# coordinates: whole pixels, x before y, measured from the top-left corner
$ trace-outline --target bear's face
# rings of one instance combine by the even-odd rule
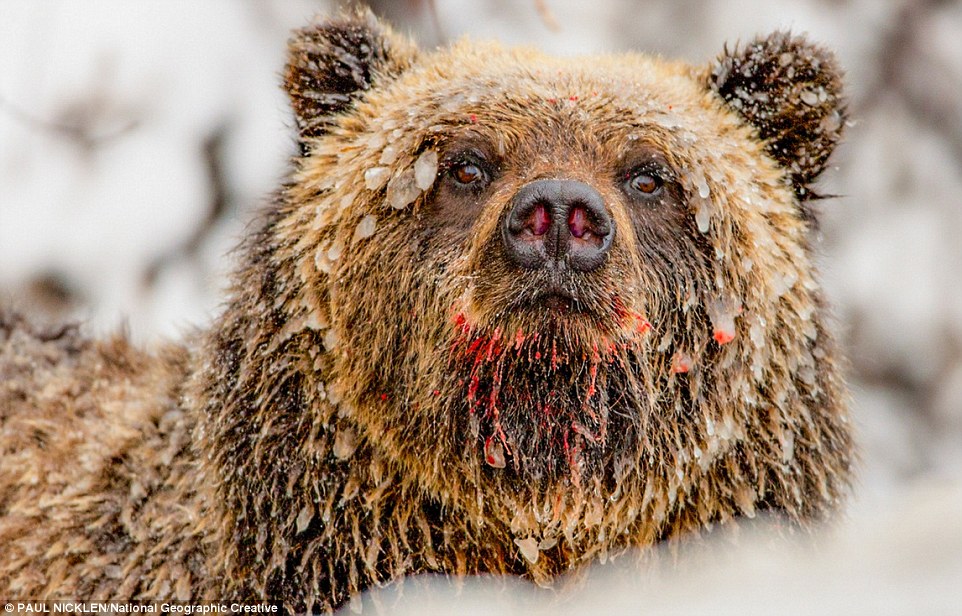
[[[439,171],[432,185],[398,216],[393,213],[388,196],[385,220],[407,225],[403,232],[420,244],[416,260],[433,262],[460,290],[457,305],[448,306],[466,326],[523,335],[555,327],[580,346],[591,345],[601,333],[616,338],[639,325],[629,317],[640,317],[653,295],[664,295],[666,279],[661,274],[671,262],[696,267],[706,246],[687,213],[684,182],[685,151],[665,126],[667,113],[655,113],[635,100],[646,90],[616,87],[617,80],[631,76],[630,70],[602,79],[592,78],[588,66],[566,66],[534,54],[515,54],[488,47],[476,57],[486,70],[475,75],[453,72],[437,82],[427,81],[413,69],[383,94],[371,97],[371,106],[381,114],[393,107],[426,123],[428,130],[409,130],[407,143],[392,146],[411,152],[410,159],[436,155]],[[470,52],[457,48],[435,58],[438,68],[450,65]],[[651,72],[642,61],[638,72]],[[524,67],[542,66],[538,74]]]
[[[703,469],[751,431],[748,409],[803,403],[820,395],[813,359],[818,355],[817,289],[809,262],[807,192],[837,140],[843,117],[834,65],[802,42],[780,34],[701,69],[634,54],[559,60],[533,52],[467,43],[423,54],[368,19],[304,31],[294,42],[288,80],[306,152],[288,199],[297,205],[282,228],[300,265],[304,317],[326,330],[325,345],[333,356],[331,391],[341,398],[342,413],[350,414],[396,461],[452,495],[471,485],[497,483],[510,492],[589,483],[614,493],[632,471],[695,465]],[[787,370],[791,392],[770,387]]]

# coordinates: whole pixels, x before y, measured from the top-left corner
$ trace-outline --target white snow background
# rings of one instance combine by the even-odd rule
[[[636,587],[598,575],[562,609],[577,613],[962,613],[962,2],[941,0],[647,0],[435,0],[436,20],[423,0],[381,1],[375,7],[428,46],[463,35],[536,45],[559,55],[636,49],[705,63],[729,44],[780,28],[804,33],[836,50],[847,73],[853,123],[820,188],[839,197],[823,202],[822,272],[852,366],[850,376],[863,456],[859,482],[846,522],[812,546],[769,552],[752,533],[718,560],[692,556],[689,568]],[[292,119],[279,82],[288,32],[332,5],[320,0],[125,1],[121,0],[0,0],[0,296],[43,317],[81,318],[94,336],[124,328],[143,345],[204,325],[217,310],[232,249],[252,214],[281,180],[294,149]],[[524,586],[493,602],[482,581],[453,599],[439,591],[429,603],[407,597],[392,609],[418,613],[523,612]]]

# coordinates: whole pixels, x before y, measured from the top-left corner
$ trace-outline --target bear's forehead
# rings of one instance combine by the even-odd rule
[[[492,44],[462,45],[446,50],[439,50],[423,58],[388,90],[408,104],[421,102],[451,108],[481,103],[492,105],[578,103],[574,105],[556,105],[557,109],[576,108],[588,113],[612,115],[682,113],[698,109],[698,116],[703,115],[701,100],[707,92],[693,77],[693,69],[687,65],[633,53],[563,58],[546,55],[533,49],[507,49]],[[539,105],[531,110],[542,115],[545,107]]]
[[[394,132],[421,133],[466,131],[510,141],[512,136],[523,139],[533,135],[550,135],[567,140],[578,134],[600,143],[645,137],[655,131],[661,142],[675,150],[683,150],[710,135],[714,147],[723,147],[728,136],[737,135],[737,124],[699,80],[697,71],[688,65],[634,53],[585,57],[557,58],[531,49],[505,48],[498,45],[463,42],[453,47],[426,54],[398,79],[370,91],[360,113],[368,131],[377,132],[387,127]]]

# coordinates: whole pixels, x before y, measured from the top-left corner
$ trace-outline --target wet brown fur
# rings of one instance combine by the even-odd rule
[[[467,41],[427,54],[364,14],[305,28],[293,38],[286,82],[298,120],[304,157],[245,245],[225,310],[205,335],[149,356],[120,339],[90,343],[69,330],[44,336],[9,315],[0,320],[0,508],[0,595],[29,598],[276,598],[294,609],[336,607],[361,590],[416,572],[517,574],[545,583],[579,564],[767,510],[779,511],[789,525],[807,526],[835,512],[849,482],[852,448],[844,390],[812,261],[810,219],[804,201],[825,157],[785,159],[785,145],[823,139],[829,152],[844,122],[825,121],[826,114],[845,114],[832,56],[800,39],[778,34],[759,43],[778,55],[787,44],[800,63],[818,56],[818,71],[765,80],[768,93],[751,113],[731,107],[723,65],[770,67],[770,61],[732,65],[733,52],[703,70],[637,54],[558,60],[533,52]],[[543,305],[544,276],[519,274],[503,256],[498,226],[512,197],[526,182],[548,176],[588,182],[602,194],[618,231],[607,263],[592,273],[561,276],[574,297],[564,310]],[[442,165],[431,187],[399,210],[387,204],[398,184],[366,186],[365,173],[375,166],[402,180],[421,153],[436,150]],[[492,183],[476,193],[458,190],[447,172],[467,149],[481,150],[491,166]],[[624,192],[625,176],[642,161],[665,170],[665,190],[655,202],[634,203]],[[735,311],[735,339],[722,345],[711,338],[719,301]],[[827,88],[818,113],[794,113],[805,78]],[[707,207],[709,227],[700,232],[692,211]],[[366,215],[377,219],[373,236],[358,231]],[[781,113],[794,114],[773,129],[761,120]],[[681,356],[691,365],[687,373],[673,370]],[[493,451],[503,457],[504,466],[486,462]]]

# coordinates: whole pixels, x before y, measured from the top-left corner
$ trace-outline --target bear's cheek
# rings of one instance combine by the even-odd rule
[[[442,178],[437,189],[425,200],[420,219],[420,225],[431,234],[435,234],[447,240],[467,240],[479,218],[489,204],[490,194],[486,191],[459,190],[451,186],[449,182]]]
[[[690,282],[710,265],[713,248],[710,239],[696,229],[694,221],[680,195],[670,192],[662,199],[653,203],[637,204],[628,204],[627,209],[632,235],[632,244],[629,249],[633,252],[641,268],[643,277],[655,276],[681,285]]]

